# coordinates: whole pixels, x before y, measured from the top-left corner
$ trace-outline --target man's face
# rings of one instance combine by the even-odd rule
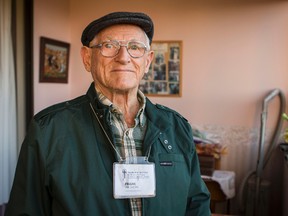
[[[154,53],[150,51],[146,51],[142,57],[136,58],[131,57],[127,51],[126,47],[121,47],[118,54],[113,57],[105,57],[101,55],[100,48],[92,48],[82,47],[81,53],[86,70],[91,72],[93,78],[97,86],[104,94],[110,92],[126,93],[129,92],[137,91],[139,84],[145,73],[147,73]],[[90,43],[90,47],[105,41],[121,41],[121,44],[126,45],[128,41],[136,41],[144,43],[148,48],[148,41],[143,31],[140,27],[132,25],[116,25],[103,29]]]

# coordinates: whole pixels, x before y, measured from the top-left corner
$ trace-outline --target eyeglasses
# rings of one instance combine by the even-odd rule
[[[106,41],[89,47],[92,48],[99,48],[101,53],[104,57],[114,57],[118,54],[121,47],[126,47],[127,51],[131,57],[135,58],[139,58],[143,56],[148,49],[144,43],[135,41],[128,41],[126,45],[121,44],[122,41],[118,41],[114,40],[116,41]]]

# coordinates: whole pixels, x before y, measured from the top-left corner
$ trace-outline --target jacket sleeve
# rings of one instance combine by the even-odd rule
[[[48,190],[45,187],[44,179],[45,173],[43,156],[40,149],[41,140],[36,137],[41,137],[39,128],[35,121],[33,120],[29,128],[28,134],[27,134],[21,147],[21,149],[17,164],[14,180],[9,200],[5,214],[5,216],[28,215],[35,215],[39,216],[46,215],[50,215],[50,202]]]
[[[187,202],[187,205],[186,216],[209,216],[211,215],[210,208],[210,194],[204,182],[201,177],[199,163],[197,153],[195,149],[194,150],[192,154],[191,176],[190,192],[189,190],[190,197]]]

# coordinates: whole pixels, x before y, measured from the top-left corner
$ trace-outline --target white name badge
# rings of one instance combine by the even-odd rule
[[[155,167],[155,163],[139,164],[133,164],[117,163],[113,163],[113,185],[114,197],[115,199],[134,198],[154,197],[156,194],[156,190]]]

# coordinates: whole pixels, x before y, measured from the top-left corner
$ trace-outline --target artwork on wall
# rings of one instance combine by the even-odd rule
[[[149,72],[145,74],[145,75],[140,84],[140,89],[145,95],[150,96],[170,96],[181,97],[181,91],[182,59],[182,41],[152,41],[151,48],[154,52],[154,59],[150,66]]]
[[[44,37],[40,37],[40,77],[39,81],[41,82],[62,83],[68,83],[68,72],[69,60],[70,44],[65,42],[52,39]]]

